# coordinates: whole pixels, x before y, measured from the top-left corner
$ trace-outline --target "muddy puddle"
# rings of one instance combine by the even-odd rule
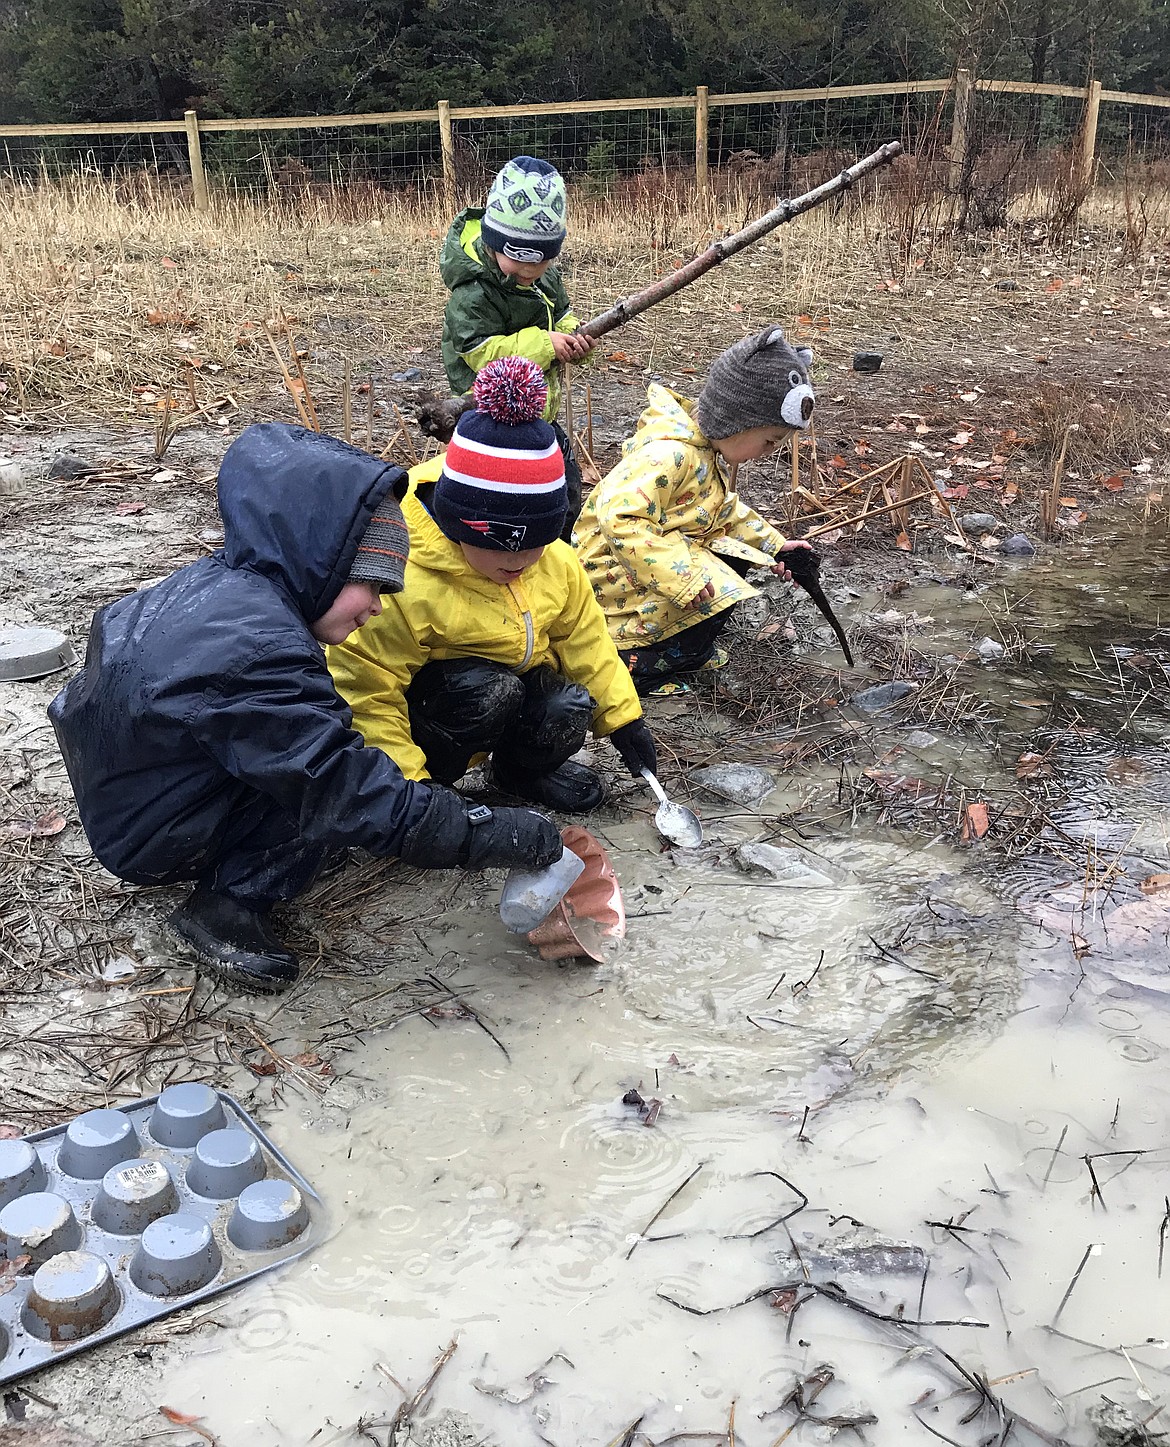
[[[108,1349],[39,1384],[103,1441],[201,1440],[156,1416],[160,1403],[189,1414],[223,1447],[387,1441],[398,1408],[457,1340],[409,1439],[435,1447],[734,1442],[744,1447],[843,1439],[1090,1442],[1103,1396],[1156,1433],[1170,1386],[1170,1071],[1170,908],[1166,773],[1170,700],[1161,623],[1170,592],[1170,541],[1138,526],[1118,539],[1078,542],[967,589],[925,575],[896,599],[850,573],[841,616],[867,616],[927,658],[965,657],[989,636],[1004,655],[961,665],[967,711],[932,717],[908,703],[878,719],[858,760],[773,771],[775,791],[753,806],[726,803],[675,773],[670,790],[702,813],[707,839],[696,854],[661,852],[648,796],[596,821],[622,880],[631,927],[623,950],[603,966],[547,965],[503,930],[494,913],[499,881],[424,892],[430,912],[404,932],[402,895],[370,898],[351,947],[434,973],[477,1011],[488,1030],[453,1007],[356,1033],[344,1019],[330,1035],[337,1078],[260,1109],[265,1124],[327,1200],[332,1233],[312,1258],[225,1299],[183,1338]],[[261,1005],[261,1031],[291,1056],[305,1016]],[[913,790],[890,779],[943,783],[955,807],[898,814]],[[991,830],[960,840],[960,811],[986,802]],[[743,852],[761,843],[785,854],[779,878]],[[116,1384],[116,1403],[91,1392],[98,1367]],[[651,1126],[624,1095],[662,1103]],[[317,1006],[337,1005],[326,971]]]
[[[222,1310],[223,1329],[194,1339],[160,1388],[227,1443],[351,1442],[361,1417],[377,1435],[417,1384],[449,1341],[459,1340],[433,1397],[468,1423],[465,1440],[534,1445],[731,1439],[748,1447],[856,1432],[869,1442],[936,1433],[965,1444],[1003,1439],[1091,1442],[1103,1396],[1155,1430],[1170,1378],[1170,1275],[1161,1274],[1170,1169],[1166,926],[1170,899],[1141,882],[1165,869],[1166,699],[1159,631],[1170,553],[1162,536],[1131,540],[1121,575],[1091,543],[998,577],[993,591],[918,586],[912,608],[947,621],[912,631],[915,646],[962,655],[983,633],[1006,643],[1005,657],[964,682],[989,708],[977,726],[936,730],[894,716],[882,731],[887,766],[962,775],[973,799],[1010,789],[1039,801],[1056,832],[1041,856],[897,833],[861,817],[800,836],[778,820],[813,818],[839,785],[835,769],[805,770],[752,810],[693,791],[708,831],[698,856],[661,854],[646,811],[599,829],[618,862],[632,922],[625,951],[601,968],[544,966],[503,934],[486,895],[450,912],[424,942],[506,1045],[509,1057],[471,1021],[416,1021],[353,1045],[343,1078],[319,1102],[285,1108],[272,1127],[332,1203],[335,1235],[313,1259]],[[809,874],[780,881],[744,874],[736,849],[759,839],[805,851]],[[652,1128],[621,1097],[632,1088],[663,1105]],[[805,1417],[790,1395],[804,1379]]]

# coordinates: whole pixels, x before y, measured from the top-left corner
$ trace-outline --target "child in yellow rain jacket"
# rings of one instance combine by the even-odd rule
[[[570,761],[588,734],[610,737],[633,776],[656,767],[656,751],[634,685],[607,631],[605,619],[572,548],[559,540],[567,505],[563,458],[551,427],[541,419],[546,390],[539,366],[512,356],[485,366],[475,383],[477,410],[464,413],[444,457],[414,469],[403,509],[411,540],[404,591],[388,598],[359,641],[356,635],[329,651],[329,667],[365,741],[389,754],[407,779],[456,783],[477,758],[490,754],[490,782],[507,794],[573,812],[594,808],[605,794],[598,772]]]
[[[788,541],[730,488],[728,467],[765,457],[811,418],[815,399],[808,375],[811,351],[791,348],[779,327],[773,326],[733,346],[716,358],[695,404],[654,383],[635,435],[624,444],[622,461],[594,488],[578,521],[573,541],[606,616],[609,630],[641,693],[672,685],[678,677],[718,662],[717,638],[738,603],[754,595],[744,576],[751,566],[763,566],[788,579],[783,552],[807,544]]]

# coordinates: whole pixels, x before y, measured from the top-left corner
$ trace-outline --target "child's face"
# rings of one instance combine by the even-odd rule
[[[372,618],[382,613],[381,597],[376,584],[360,581],[349,581],[342,588],[331,607],[309,627],[313,637],[323,644],[340,644]]]
[[[493,255],[501,273],[507,277],[515,278],[519,283],[526,286],[531,285],[542,277],[552,264],[552,259],[536,262],[520,262],[501,252],[494,252]]]
[[[459,546],[469,566],[475,571],[501,586],[505,586],[518,580],[523,573],[537,562],[545,551],[544,547],[515,552],[480,548],[461,542]]]
[[[746,429],[714,442],[714,447],[728,464],[739,464],[762,459],[777,450],[792,434],[795,429],[784,424],[762,426]]]

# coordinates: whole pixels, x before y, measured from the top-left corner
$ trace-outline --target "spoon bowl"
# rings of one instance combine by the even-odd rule
[[[642,775],[660,802],[654,818],[655,826],[662,837],[679,848],[696,849],[703,841],[702,825],[697,815],[690,809],[671,801],[654,773],[647,769],[642,769]]]

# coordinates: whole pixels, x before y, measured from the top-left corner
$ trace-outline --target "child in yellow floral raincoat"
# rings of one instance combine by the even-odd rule
[[[731,489],[727,468],[765,457],[810,421],[815,401],[808,374],[812,352],[790,347],[779,327],[773,325],[725,350],[714,362],[696,403],[654,383],[635,435],[624,444],[622,461],[594,488],[576,525],[574,543],[606,617],[609,631],[642,694],[718,661],[717,638],[738,603],[754,595],[744,576],[750,566],[763,566],[788,579],[783,552],[806,543],[789,542]]]

